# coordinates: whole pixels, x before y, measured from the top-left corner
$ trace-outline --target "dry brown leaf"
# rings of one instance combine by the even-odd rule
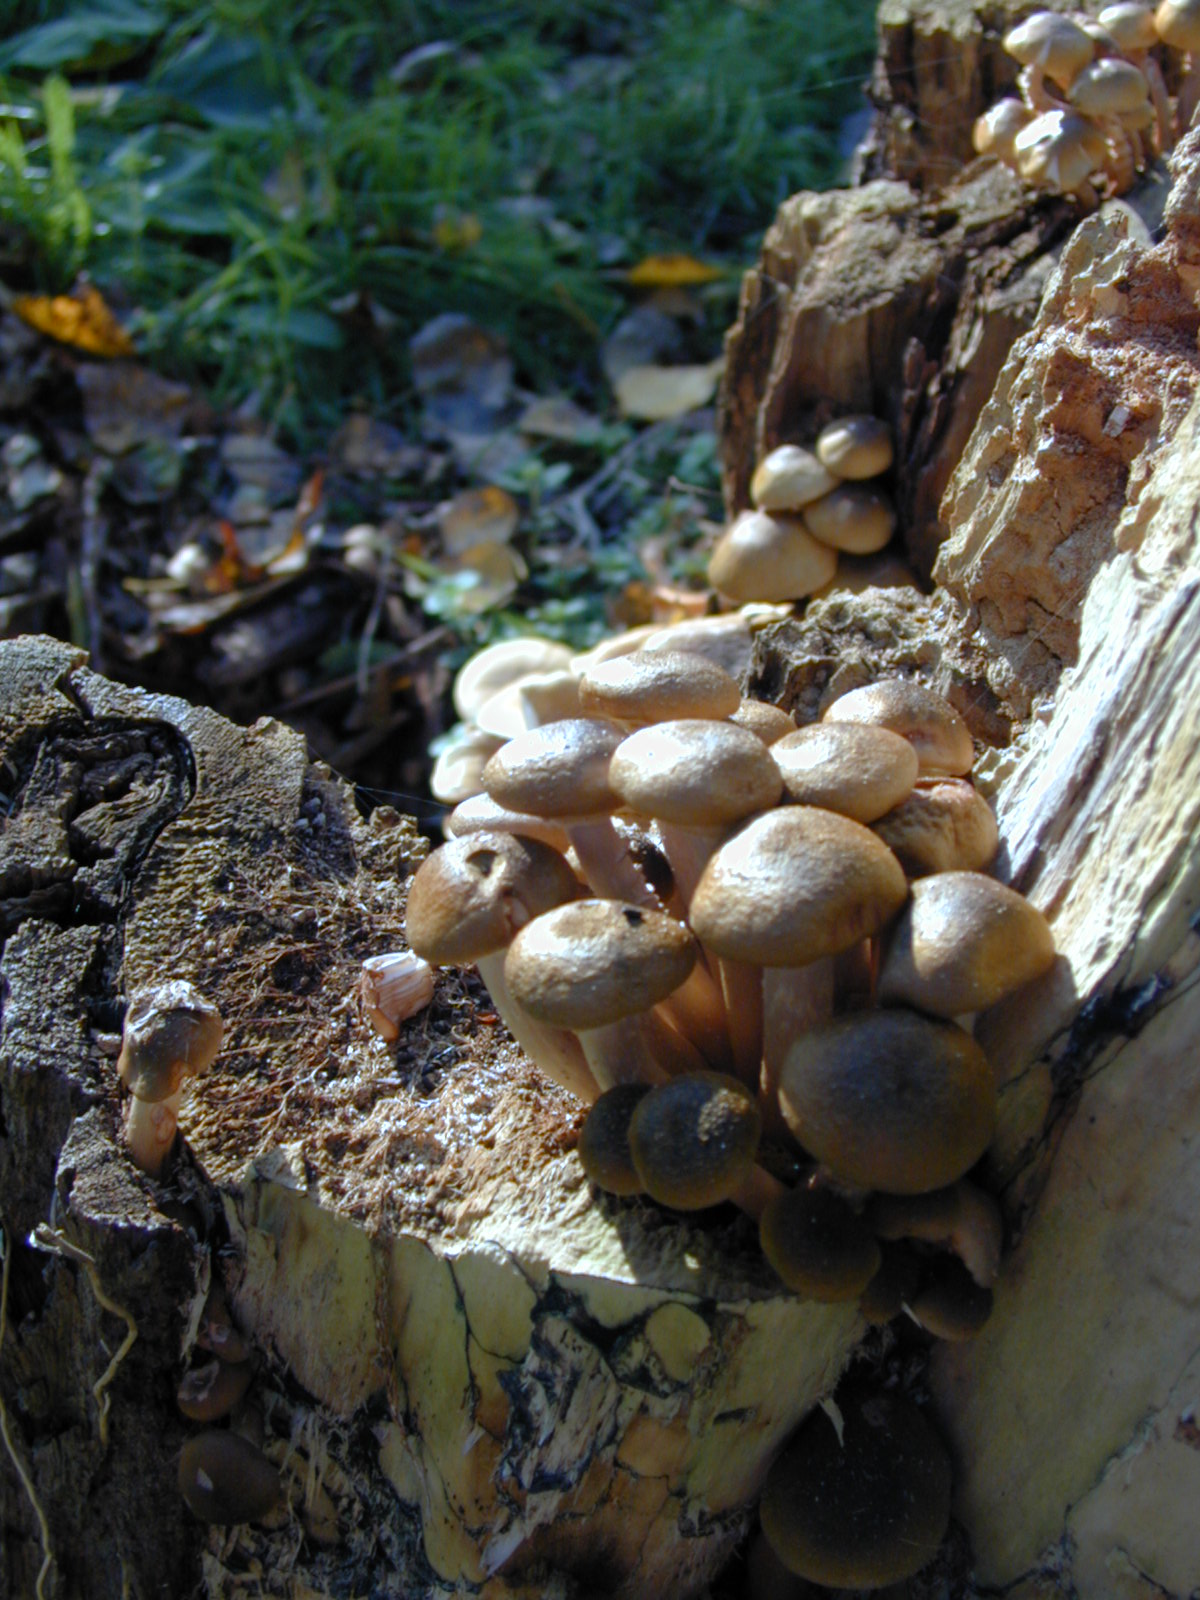
[[[506,544],[516,530],[519,519],[519,509],[514,498],[499,486],[489,485],[480,489],[465,491],[442,503],[437,509],[438,526],[446,552],[456,556],[482,543]]]
[[[616,398],[622,414],[635,420],[660,421],[683,415],[704,405],[712,398],[723,366],[723,357],[708,363],[667,367],[647,365],[631,367],[621,375],[615,386]]]

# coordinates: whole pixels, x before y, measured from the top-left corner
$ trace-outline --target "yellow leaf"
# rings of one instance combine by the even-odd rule
[[[37,330],[63,343],[97,356],[120,357],[133,355],[134,347],[130,337],[117,321],[94,285],[85,285],[68,295],[52,296],[19,296],[14,299],[13,308],[21,319]]]
[[[677,287],[709,283],[725,276],[724,269],[680,253],[647,256],[628,271],[627,280],[631,285],[641,288]]]
[[[437,508],[437,519],[444,546],[449,554],[458,556],[478,545],[490,543],[506,544],[516,530],[519,519],[519,509],[514,499],[503,489],[493,484],[480,489],[464,491]]]
[[[446,212],[435,221],[432,233],[434,244],[441,250],[452,251],[468,249],[477,243],[482,236],[483,229],[479,218],[472,213]]]
[[[723,364],[720,357],[710,363],[669,367],[650,365],[631,366],[616,383],[615,390],[619,408],[623,415],[637,420],[657,421],[679,416],[703,406],[712,398]]]

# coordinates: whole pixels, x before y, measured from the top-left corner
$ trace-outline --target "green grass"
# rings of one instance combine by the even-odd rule
[[[128,318],[143,354],[166,371],[204,383],[221,404],[254,395],[288,435],[311,443],[358,404],[402,420],[408,406],[407,337],[441,310],[465,310],[509,337],[522,383],[600,401],[597,344],[628,304],[619,273],[650,251],[684,250],[728,266],[729,279],[706,294],[713,338],[731,317],[737,280],[780,198],[797,188],[826,186],[837,175],[836,130],[857,101],[872,45],[870,8],[812,0],[768,3],[596,0],[584,5],[383,0],[369,8],[350,0],[89,0],[82,5],[20,0],[0,53],[0,274],[10,288],[62,289],[84,269]],[[402,86],[389,75],[402,56],[439,41],[445,47]],[[359,296],[380,314],[375,326],[346,312]]]

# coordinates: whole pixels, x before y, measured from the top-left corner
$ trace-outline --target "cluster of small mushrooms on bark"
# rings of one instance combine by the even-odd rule
[[[711,586],[734,603],[795,601],[815,594],[834,584],[841,554],[853,557],[876,556],[888,543],[895,528],[895,513],[888,494],[873,481],[890,470],[894,453],[890,430],[884,421],[868,414],[853,414],[836,419],[820,431],[811,449],[796,443],[781,444],[769,452],[758,465],[749,488],[753,508],[739,514],[718,538],[707,566]]]
[[[1162,0],[1157,9],[1141,0],[1118,0],[1093,17],[1036,11],[1005,35],[1003,48],[1020,64],[1019,95],[1002,98],[976,121],[973,138],[977,152],[995,156],[1029,181],[1059,193],[1073,195],[1092,208],[1098,203],[1097,182],[1110,195],[1124,194],[1154,157],[1163,153],[1190,127],[1200,93],[1196,51],[1200,51],[1200,0]],[[1159,57],[1170,51],[1182,55],[1178,93],[1172,109]]]
[[[1004,1231],[997,1203],[968,1176],[992,1140],[996,1111],[993,1073],[971,1030],[973,1015],[1048,971],[1056,954],[1042,913],[986,872],[998,846],[994,815],[969,778],[975,752],[968,728],[946,701],[912,678],[883,681],[846,693],[804,728],[778,708],[743,699],[736,679],[703,652],[654,647],[637,636],[574,669],[569,714],[550,716],[468,763],[481,791],[449,814],[446,841],[423,862],[410,885],[406,930],[412,949],[433,964],[476,964],[501,1018],[543,1072],[592,1106],[579,1138],[579,1159],[596,1188],[691,1212],[731,1201],[756,1222],[762,1254],[790,1291],[822,1302],[856,1300],[869,1322],[907,1313],[936,1338],[970,1338],[989,1316]],[[778,1460],[768,1483],[761,1524],[780,1560],[810,1581],[878,1587],[920,1569],[937,1549],[949,1514],[949,1470],[931,1429],[901,1398],[856,1397],[854,1422],[813,1414]],[[901,1477],[928,1478],[932,1494],[862,1511],[876,1533],[821,1554],[827,1526],[795,1540],[797,1484],[861,1474],[846,1464],[853,1450],[883,1451]],[[467,664],[467,682],[488,677],[492,694],[510,692],[519,652],[499,645]],[[921,1468],[891,1447],[899,1412],[905,1438],[933,1438]],[[850,1489],[821,1503],[845,1531],[857,1518]]]

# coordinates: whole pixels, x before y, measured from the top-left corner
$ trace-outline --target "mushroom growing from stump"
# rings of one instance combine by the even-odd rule
[[[151,1177],[158,1178],[176,1135],[178,1111],[186,1079],[203,1074],[217,1055],[222,1036],[222,1022],[218,1010],[190,983],[176,978],[131,995],[125,1021],[118,1067],[120,1078],[133,1096],[125,1129],[130,1152],[137,1165]]]
[[[757,1219],[784,1187],[755,1162],[762,1122],[750,1092],[739,1079],[721,1073],[701,1072],[681,1076],[651,1091],[636,1107],[629,1123],[628,1140],[634,1166],[647,1193],[660,1203],[682,1211],[700,1210],[729,1200]]]

